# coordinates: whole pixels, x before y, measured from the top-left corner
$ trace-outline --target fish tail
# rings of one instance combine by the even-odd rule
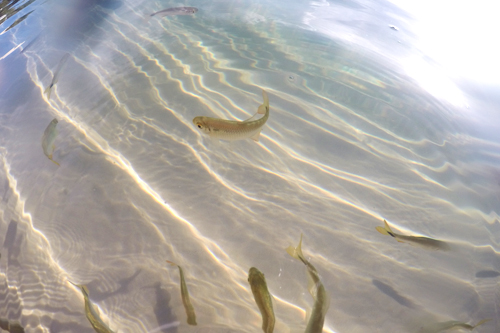
[[[167,260],[165,261],[173,266],[179,266],[177,264],[171,261]]]
[[[393,232],[390,227],[386,220],[384,218],[384,221],[385,227],[388,233],[393,234]]]
[[[60,166],[60,164],[51,158],[49,159],[58,166]]]
[[[491,319],[484,319],[480,321],[474,326],[473,325],[473,329],[487,322],[493,320]]]
[[[394,237],[394,234],[385,219],[384,220],[385,227],[380,226],[376,227],[376,230],[380,233],[384,235],[388,235]]]
[[[261,114],[265,114],[269,109],[269,101],[267,93],[263,90],[262,89],[263,97],[263,104],[259,106],[257,113]]]
[[[298,259],[302,261],[304,257],[301,249],[302,241],[302,232],[300,238],[298,245],[296,246],[298,247],[288,246],[290,247],[286,248],[286,252],[291,256],[296,259]]]
[[[74,283],[73,282],[68,280],[68,282],[69,282],[75,286],[81,289],[83,294],[88,297],[88,293],[89,294],[87,286]]]
[[[155,15],[152,14],[146,14],[145,16],[144,14],[144,19],[146,23],[148,23],[150,19]]]
[[[50,85],[44,90],[44,94],[47,94],[47,99],[50,99],[51,89],[51,85]]]

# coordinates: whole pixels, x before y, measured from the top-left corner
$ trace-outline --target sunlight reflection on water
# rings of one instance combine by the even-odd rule
[[[261,318],[247,282],[248,267],[256,266],[264,273],[274,300],[277,332],[301,332],[306,327],[305,314],[314,301],[307,291],[304,265],[288,257],[284,249],[304,234],[304,255],[314,264],[332,300],[324,328],[326,332],[417,332],[427,323],[456,319],[475,323],[484,318],[494,318],[476,330],[485,332],[499,326],[498,253],[499,174],[500,146],[495,138],[492,103],[477,96],[436,59],[426,57],[411,15],[391,3],[319,1],[308,3],[196,1],[185,5],[198,7],[196,15],[145,19],[146,15],[161,9],[158,3],[109,1],[81,7],[78,2],[43,6],[2,36],[0,67],[0,151],[1,235],[10,235],[17,240],[4,240],[0,262],[0,294],[5,300],[0,317],[21,322],[29,332],[93,332],[85,316],[82,294],[66,282],[87,284],[91,300],[98,305],[112,330],[123,332],[247,332],[260,330]],[[200,115],[241,121],[253,115],[262,102],[261,89],[269,93],[270,115],[258,141],[215,142],[202,135],[191,122]],[[410,246],[374,230],[385,219],[401,234],[435,238],[448,242],[453,250],[445,253]],[[188,327],[180,294],[178,272],[166,266],[165,259],[182,265],[200,326]],[[58,119],[54,156],[61,166],[51,163],[41,150],[41,136],[52,118]],[[49,98],[44,94],[65,51],[71,54]],[[44,29],[53,13],[63,13],[53,26]],[[15,46],[34,41],[22,54]]]

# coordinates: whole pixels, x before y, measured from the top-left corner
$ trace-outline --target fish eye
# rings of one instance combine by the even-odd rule
[[[202,129],[202,125],[199,123],[198,122],[197,127],[200,129]]]

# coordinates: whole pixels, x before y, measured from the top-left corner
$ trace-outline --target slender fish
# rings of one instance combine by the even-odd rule
[[[322,333],[326,313],[329,307],[329,297],[320,279],[317,271],[311,263],[305,259],[301,249],[302,239],[302,233],[297,247],[289,246],[286,250],[289,255],[301,261],[306,265],[308,270],[309,284],[308,288],[310,293],[315,301],[313,307],[309,321],[306,328],[305,333]]]
[[[89,299],[89,293],[87,287],[84,285],[78,285],[68,281],[80,289],[83,295],[85,302],[85,310],[86,316],[89,321],[94,329],[98,333],[114,333],[101,319],[97,309],[94,306]]]
[[[195,312],[193,307],[191,303],[187,287],[185,280],[183,271],[181,267],[175,263],[167,260],[166,262],[178,267],[180,275],[181,285],[181,294],[182,300],[187,316],[187,323],[190,325],[197,325]]]
[[[449,321],[432,324],[423,328],[418,332],[420,333],[438,333],[447,330],[462,328],[471,331],[477,327],[491,320],[492,319],[485,319],[478,322],[475,326],[471,325],[464,322],[456,321]]]
[[[392,231],[385,219],[384,221],[385,227],[379,226],[375,229],[380,233],[384,235],[389,235],[394,238],[399,242],[404,243],[406,242],[412,244],[428,249],[435,250],[440,250],[445,251],[450,250],[450,246],[446,242],[426,237],[418,236],[410,236],[398,234]]]
[[[248,280],[256,303],[261,313],[263,321],[262,327],[263,333],[272,333],[274,329],[275,323],[275,319],[272,302],[272,297],[268,290],[264,274],[260,272],[257,268],[253,267],[249,271]]]
[[[54,73],[53,79],[52,80],[49,86],[45,89],[44,93],[48,94],[47,95],[47,98],[50,99],[51,90],[52,88],[57,82],[61,71],[70,55],[69,53],[66,53],[61,59]]]
[[[173,8],[169,8],[158,11],[149,15],[151,17],[152,17],[157,15],[163,17],[167,16],[184,15],[190,15],[195,14],[198,10],[197,8],[193,7],[175,7]]]
[[[255,141],[259,141],[259,136],[262,129],[269,117],[269,102],[267,93],[263,90],[263,104],[259,106],[258,110],[256,114],[263,114],[265,115],[256,120],[250,120],[255,117],[255,115],[244,121],[240,121],[226,120],[201,116],[195,117],[193,120],[194,125],[202,132],[215,139],[232,140],[239,140],[249,138],[251,138]]]
[[[54,163],[59,166],[60,166],[58,162],[54,161],[52,158],[55,147],[54,142],[57,136],[57,131],[56,127],[58,123],[58,120],[54,118],[49,124],[47,128],[46,128],[42,137],[42,146],[44,154]]]

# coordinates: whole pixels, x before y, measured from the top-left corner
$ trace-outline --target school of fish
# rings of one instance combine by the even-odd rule
[[[215,140],[225,140],[230,141],[250,139],[258,142],[262,131],[270,116],[269,98],[266,91],[262,90],[263,103],[257,108],[257,112],[251,117],[243,121],[214,118],[207,116],[196,116],[192,121],[196,129],[203,135]],[[313,306],[304,333],[321,333],[330,304],[330,297],[315,266],[302,254],[302,233],[297,246],[290,246],[285,250],[290,256],[305,265],[308,278],[308,290],[313,299]],[[267,333],[273,333],[276,321],[273,303],[273,297],[268,288],[265,276],[257,267],[250,267],[247,279],[255,302],[262,318],[262,332]],[[399,234],[393,231],[385,219],[384,226],[376,226],[376,230],[383,235],[390,236],[398,242],[408,244],[429,250],[450,251],[452,247],[446,242],[428,237]],[[99,333],[114,333],[101,318],[97,307],[91,302],[88,288],[84,285],[71,283],[79,289],[84,299],[84,312],[92,328]],[[167,260],[166,262],[179,268],[180,293],[186,316],[187,325],[197,326],[195,310],[189,295],[184,271],[180,265]],[[473,325],[458,321],[449,321],[429,324],[421,328],[419,333],[436,333],[453,329],[459,329],[473,330],[491,319],[484,319]],[[44,130],[41,141],[43,153],[53,163],[60,166],[53,158],[57,136],[57,126],[59,122],[55,117]],[[160,17],[190,15],[197,13],[198,9],[194,7],[174,7],[160,10],[146,15],[147,19],[156,16]],[[65,53],[57,64],[50,83],[43,92],[49,101],[53,90],[70,56],[69,52]],[[24,332],[24,328],[18,322],[10,322],[5,319],[0,319],[0,328],[9,332]],[[39,39],[38,35],[21,51],[23,52]]]

